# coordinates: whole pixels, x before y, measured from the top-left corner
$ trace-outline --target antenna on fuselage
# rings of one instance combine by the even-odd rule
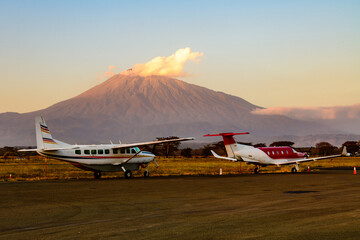
[[[122,144],[121,140],[119,140],[120,146]]]
[[[110,142],[113,146],[113,143],[110,139]]]

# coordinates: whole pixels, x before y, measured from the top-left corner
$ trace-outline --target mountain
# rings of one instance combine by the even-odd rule
[[[6,113],[0,114],[0,146],[35,145],[34,116],[43,115],[55,138],[72,143],[108,143],[110,139],[114,142],[120,140],[130,142],[152,140],[157,137],[174,135],[183,137],[194,136],[200,141],[204,141],[203,134],[231,131],[248,131],[253,134],[242,138],[246,141],[256,138],[269,138],[273,136],[291,135],[302,136],[311,134],[340,133],[318,123],[296,120],[283,116],[274,115],[263,116],[250,113],[258,107],[238,97],[219,92],[171,78],[158,76],[142,77],[134,75],[117,74],[106,81],[73,98],[60,102],[42,110],[28,113]]]

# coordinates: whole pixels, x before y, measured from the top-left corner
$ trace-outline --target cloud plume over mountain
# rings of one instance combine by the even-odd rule
[[[183,77],[188,75],[188,73],[183,72],[183,67],[186,61],[194,61],[198,63],[203,55],[203,53],[197,52],[192,52],[188,46],[187,48],[179,49],[173,54],[167,57],[156,57],[146,63],[142,64],[136,64],[129,70],[122,73],[123,74],[133,74],[138,75],[144,77],[154,75],[172,77]]]

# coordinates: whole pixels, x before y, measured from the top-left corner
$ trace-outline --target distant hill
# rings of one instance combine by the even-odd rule
[[[43,115],[55,138],[71,143],[108,143],[109,140],[127,142],[151,140],[157,137],[174,135],[184,137],[193,136],[199,141],[211,140],[200,137],[204,134],[231,131],[248,131],[253,133],[243,139],[268,139],[274,136],[281,136],[285,135],[300,136],[323,134],[334,134],[341,133],[318,123],[296,120],[283,116],[264,116],[252,114],[251,111],[258,107],[240,98],[174,79],[160,76],[145,77],[117,74],[106,81],[73,98],[60,102],[42,110],[23,114],[15,113],[0,113],[0,146],[35,145],[34,119],[35,115]]]

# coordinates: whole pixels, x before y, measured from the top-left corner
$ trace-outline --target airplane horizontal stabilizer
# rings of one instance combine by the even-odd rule
[[[227,133],[211,134],[207,134],[202,137],[220,136],[227,136],[242,135],[249,134],[249,132],[237,133],[233,133],[229,132],[231,133]]]
[[[36,149],[22,149],[18,150],[18,152],[33,152],[38,150]]]
[[[220,156],[217,154],[212,150],[211,151],[211,152],[215,158],[227,160],[234,161],[239,161],[237,159],[228,157],[224,157]]]
[[[53,151],[64,150],[68,150],[80,148],[76,146],[73,147],[66,147],[52,148],[45,148],[40,150],[45,151]]]

